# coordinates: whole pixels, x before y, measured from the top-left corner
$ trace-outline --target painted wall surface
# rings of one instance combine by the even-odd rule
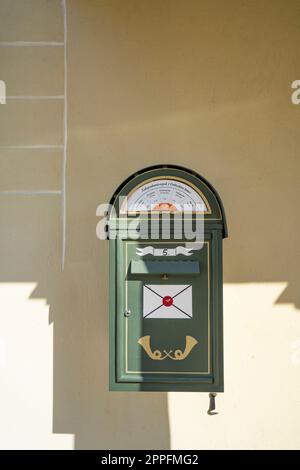
[[[300,448],[300,339],[299,186],[300,107],[291,103],[291,83],[300,77],[299,45],[300,35],[300,0],[104,0],[0,0],[0,79],[6,81],[7,101],[0,109],[0,448],[124,448],[164,449]],[[207,416],[208,394],[195,393],[108,393],[108,243],[96,239],[96,205],[108,201],[117,186],[133,171],[157,163],[173,163],[195,169],[214,185],[224,201],[230,236],[224,243],[225,393],[217,397],[218,416]]]

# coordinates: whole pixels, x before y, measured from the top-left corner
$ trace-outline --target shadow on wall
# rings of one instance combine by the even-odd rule
[[[75,262],[67,261],[61,285],[62,302],[53,302],[54,340],[54,432],[66,432],[75,433],[75,448],[130,449],[169,448],[169,429],[166,393],[121,393],[108,391],[108,319],[108,242],[100,242],[92,235],[93,240],[85,242],[82,252],[82,259],[77,258]],[[86,226],[86,235],[95,233],[95,219],[91,220],[91,226]]]
[[[46,298],[50,306],[50,322],[54,324],[53,393],[53,433],[75,434],[75,449],[154,448],[169,449],[169,431],[167,401],[167,393],[120,393],[108,392],[108,242],[100,242],[95,236],[96,220],[94,208],[86,211],[87,219],[75,223],[68,249],[65,271],[61,272],[60,262],[61,230],[59,218],[60,210],[60,201],[30,197],[18,197],[7,200],[1,211],[1,219],[6,222],[1,225],[1,267],[0,282],[22,282],[37,281],[37,286],[30,299]],[[26,379],[35,382],[40,378],[33,376]],[[33,337],[26,339],[37,344],[32,331]],[[17,435],[20,431],[19,426],[15,430]],[[19,349],[15,354],[22,354]],[[35,371],[34,364],[30,370]],[[32,445],[35,439],[33,434]]]

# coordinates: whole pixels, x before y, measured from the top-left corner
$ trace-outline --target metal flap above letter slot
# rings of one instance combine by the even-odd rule
[[[130,274],[156,274],[160,275],[165,274],[179,275],[186,274],[200,274],[200,266],[198,261],[156,261],[132,260],[130,264]]]

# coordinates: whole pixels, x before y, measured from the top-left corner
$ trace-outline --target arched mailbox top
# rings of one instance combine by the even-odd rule
[[[174,165],[157,165],[140,170],[129,177],[118,187],[110,201],[111,206],[115,210],[110,212],[109,218],[117,217],[124,218],[133,217],[137,215],[146,216],[150,213],[159,215],[160,213],[167,212],[174,214],[182,212],[190,213],[191,215],[205,218],[206,222],[221,225],[223,230],[223,238],[227,237],[227,228],[225,215],[223,205],[219,195],[210,183],[204,178],[195,172],[180,166]]]

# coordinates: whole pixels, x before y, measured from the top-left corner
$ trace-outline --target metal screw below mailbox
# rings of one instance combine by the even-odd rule
[[[131,315],[131,311],[129,310],[125,310],[124,315],[125,317],[129,317]]]
[[[217,395],[217,393],[209,393],[209,408],[207,412],[208,415],[214,415],[219,413],[215,411],[214,411],[216,407],[215,404],[215,398]]]
[[[166,274],[162,274],[164,275],[160,278],[163,280],[168,280],[168,275]]]

